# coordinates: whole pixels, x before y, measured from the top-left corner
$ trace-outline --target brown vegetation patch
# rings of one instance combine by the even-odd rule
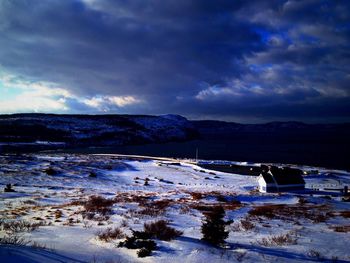
[[[240,202],[235,200],[234,201],[222,204],[223,203],[206,203],[202,202],[193,204],[190,205],[191,208],[204,212],[208,212],[212,211],[215,207],[220,206],[222,206],[224,210],[235,210],[240,208],[244,205]]]
[[[270,219],[278,219],[288,221],[294,221],[298,219],[306,219],[310,220],[315,223],[325,222],[327,220],[332,217],[334,217],[334,213],[331,211],[329,206],[325,205],[299,205],[301,204],[292,205],[280,204],[276,205],[266,204],[268,205],[257,206],[253,207],[248,213],[250,217],[255,217],[259,218],[264,217]]]
[[[346,210],[342,211],[341,210],[340,215],[345,218],[350,218],[350,211]]]
[[[84,207],[87,213],[88,212],[94,212],[99,213],[103,215],[110,214],[112,211],[111,207],[112,207],[115,201],[114,200],[105,198],[101,196],[92,196],[84,203]]]

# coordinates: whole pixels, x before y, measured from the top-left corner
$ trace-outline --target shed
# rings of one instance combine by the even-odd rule
[[[261,192],[277,192],[288,191],[305,190],[305,182],[302,176],[302,171],[298,169],[294,169],[289,167],[284,167],[280,168],[275,166],[262,166],[262,171],[258,178],[259,190]]]

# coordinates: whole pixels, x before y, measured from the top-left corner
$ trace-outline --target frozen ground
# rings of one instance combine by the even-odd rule
[[[343,201],[339,192],[309,191],[302,193],[261,194],[256,191],[256,177],[230,174],[206,170],[184,161],[129,159],[105,155],[0,155],[0,231],[0,262],[262,262],[309,262],[327,261],[350,262],[350,221],[349,202]],[[119,227],[125,235],[131,235],[131,230],[142,230],[144,222],[152,222],[161,219],[168,220],[171,227],[183,232],[182,236],[170,241],[155,240],[158,248],[149,257],[138,258],[135,250],[116,247],[122,239],[113,239],[106,242],[98,239],[97,234],[109,227]],[[230,232],[225,249],[212,247],[201,241],[201,225],[204,211],[215,205],[222,205],[226,212],[226,218],[234,221],[228,228]],[[307,185],[328,184],[349,185],[350,177],[346,171],[330,171],[317,168],[320,173],[306,176]],[[87,217],[84,204],[92,195],[97,195],[113,200],[112,212],[107,215],[95,214]],[[36,224],[32,229],[11,227],[11,222],[18,222]],[[12,184],[15,192],[3,192],[5,185]],[[304,170],[313,170],[312,166]]]

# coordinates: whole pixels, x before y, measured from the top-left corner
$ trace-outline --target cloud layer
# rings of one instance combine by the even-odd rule
[[[0,89],[4,90],[0,103],[0,113],[31,111],[78,113],[129,113],[152,114],[177,113],[192,118],[215,118],[248,122],[276,120],[335,121],[348,121],[350,117],[350,18],[350,5],[348,1],[315,0],[293,1],[228,1],[192,0],[162,1],[158,0],[144,1],[80,0],[68,1],[54,0],[46,1],[6,0],[0,2]],[[10,97],[5,90],[16,90]],[[26,84],[19,88],[19,81]]]

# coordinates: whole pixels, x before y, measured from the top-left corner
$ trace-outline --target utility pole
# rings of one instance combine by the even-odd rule
[[[198,148],[196,148],[196,164],[198,161]]]

